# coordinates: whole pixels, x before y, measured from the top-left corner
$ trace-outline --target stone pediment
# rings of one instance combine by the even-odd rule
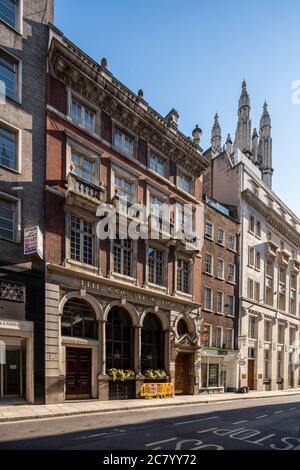
[[[176,340],[176,344],[184,347],[189,347],[193,346],[194,347],[196,345],[197,339],[193,339],[189,334],[185,334]]]

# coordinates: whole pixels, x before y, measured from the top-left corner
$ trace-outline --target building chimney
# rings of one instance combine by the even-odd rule
[[[171,127],[176,130],[178,129],[178,123],[179,115],[177,111],[173,108],[172,109],[168,114],[167,114],[165,118],[170,126]]]
[[[101,66],[106,69],[108,68],[108,62],[106,58],[102,58],[101,61]]]
[[[202,130],[199,128],[198,123],[192,133],[193,139],[194,144],[198,147],[200,147],[200,142],[202,134]]]

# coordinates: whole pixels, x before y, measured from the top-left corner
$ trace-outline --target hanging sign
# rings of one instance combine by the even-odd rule
[[[26,228],[24,231],[24,255],[38,254],[38,255],[42,260],[43,258],[43,236],[39,226],[33,226],[35,227]]]

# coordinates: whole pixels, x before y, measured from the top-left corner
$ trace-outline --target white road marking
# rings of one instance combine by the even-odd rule
[[[274,414],[284,413],[282,412],[284,411],[278,411],[274,412]]]
[[[146,444],[146,448],[148,446],[151,446],[164,443],[170,442],[178,439],[176,438],[172,438],[165,440],[161,441],[157,441],[152,443]]]
[[[289,412],[290,411],[298,409],[295,407],[293,408],[289,408]]]
[[[267,415],[263,415],[261,416],[255,418],[257,419],[261,419],[266,417],[269,415],[265,414]]]
[[[204,434],[206,433],[214,431],[212,430],[216,430],[219,428],[208,428],[210,429],[200,430],[202,431],[197,431],[197,434]]]
[[[75,438],[75,440],[80,440],[92,438],[96,437],[100,437],[109,434],[107,433],[103,432],[105,433],[92,434],[92,435],[77,437],[79,438]]]
[[[232,423],[234,425],[238,425],[239,424],[248,422],[248,420],[243,420],[239,421]]]
[[[190,424],[198,422],[206,421],[220,418],[217,416],[214,417],[204,418],[196,420],[186,421],[187,422],[174,423],[174,426],[182,425],[186,424]]]

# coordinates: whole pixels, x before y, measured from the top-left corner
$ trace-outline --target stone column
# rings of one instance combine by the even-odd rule
[[[98,329],[98,334],[99,348],[98,352],[99,356],[98,360],[99,360],[98,388],[98,398],[101,400],[108,400],[109,393],[108,388],[108,378],[106,374],[106,320],[99,320]]]
[[[33,343],[33,336],[32,338],[31,336],[26,338],[26,399],[29,403],[33,404],[34,402],[34,364]]]
[[[258,391],[262,391],[263,389],[263,378],[264,356],[264,320],[263,316],[262,316],[258,318],[257,333],[257,346],[256,369],[256,390]]]
[[[283,357],[283,390],[289,389],[288,388],[288,379],[289,359],[289,325],[286,321],[284,335]]]
[[[273,322],[272,333],[272,340],[270,352],[270,364],[271,368],[270,372],[271,380],[271,390],[277,390],[277,380],[278,376],[277,369],[277,349],[278,327],[278,323],[275,318]]]
[[[169,330],[165,330],[164,333],[164,367],[169,373],[170,367],[170,332]]]
[[[134,369],[136,376],[136,397],[139,397],[140,390],[143,384],[144,378],[142,375],[141,368],[141,336],[142,326],[138,325],[134,327]]]

